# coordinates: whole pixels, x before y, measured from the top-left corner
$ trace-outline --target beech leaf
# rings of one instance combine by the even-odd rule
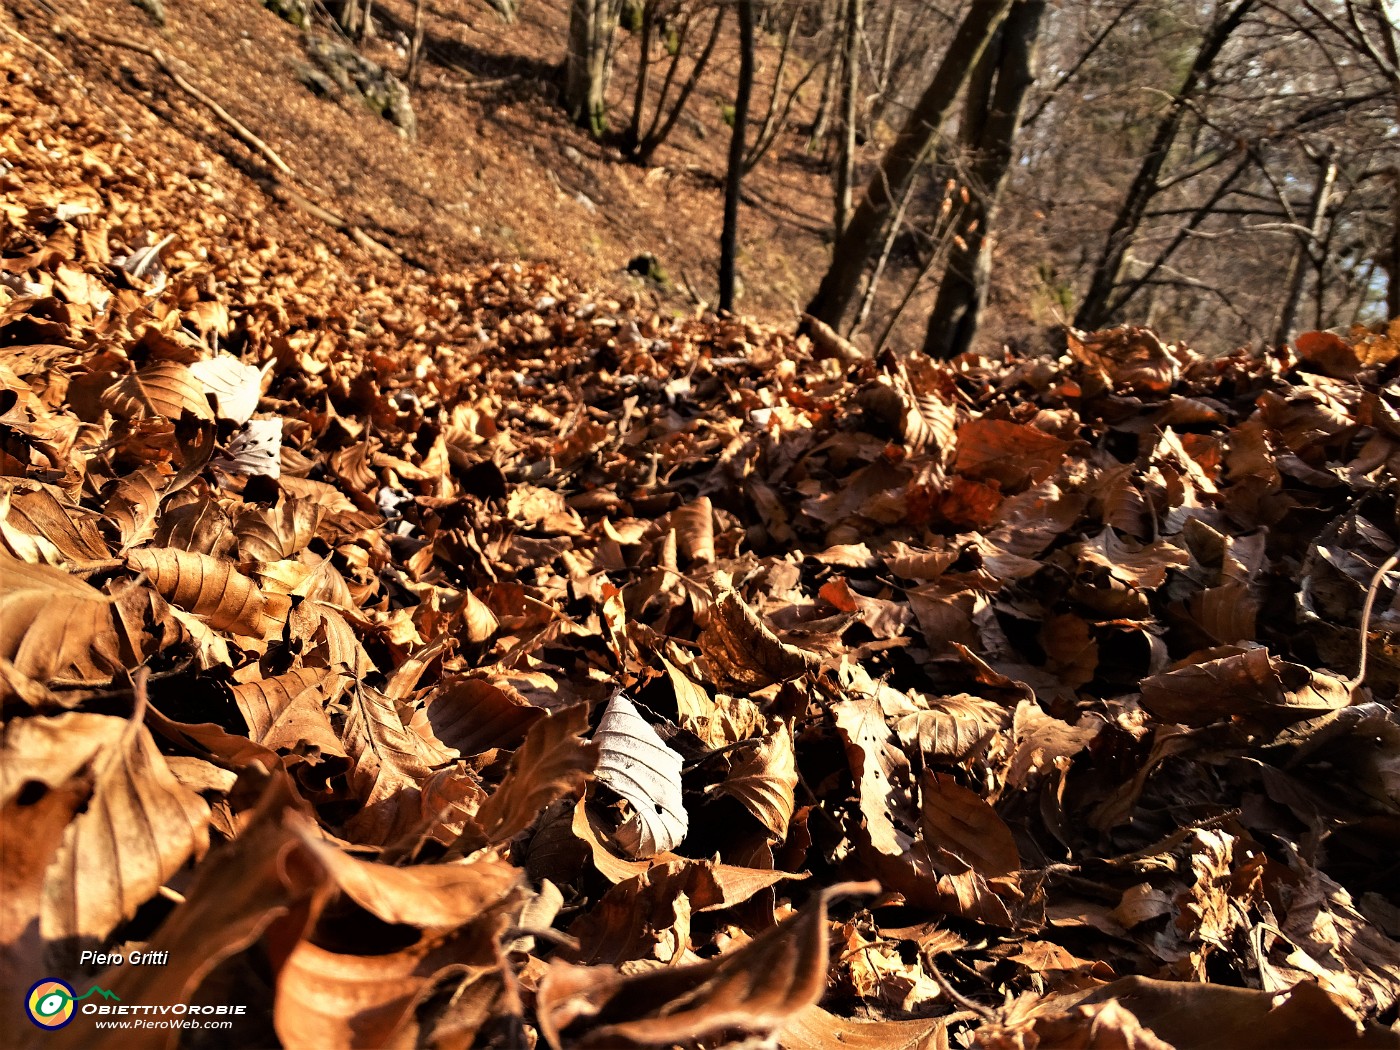
[[[635,857],[647,857],[672,849],[686,837],[689,819],[681,792],[681,756],[668,746],[625,696],[619,694],[611,700],[592,739],[599,749],[596,777],[628,802],[633,811],[617,833],[618,842]]]

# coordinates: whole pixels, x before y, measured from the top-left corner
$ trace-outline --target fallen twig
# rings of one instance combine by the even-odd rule
[[[75,38],[88,43],[95,42],[135,52],[150,58],[167,74],[176,85],[216,115],[242,141],[266,160],[280,172],[290,177],[295,177],[294,172],[271,147],[226,110],[216,101],[185,79],[166,55],[158,49],[124,38],[97,32],[90,37],[68,28]]]

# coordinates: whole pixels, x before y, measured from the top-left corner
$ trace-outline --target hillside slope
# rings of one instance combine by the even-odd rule
[[[155,28],[136,6],[121,0],[93,0],[72,29],[160,48],[194,85],[267,143],[294,173],[282,181],[402,253],[413,265],[437,273],[494,260],[545,261],[595,286],[679,312],[714,297],[724,151],[714,143],[724,133],[717,100],[701,91],[695,105],[705,120],[685,121],[652,169],[629,165],[565,120],[554,93],[564,13],[553,5],[526,5],[520,24],[506,27],[481,10],[432,10],[423,85],[411,96],[419,130],[415,141],[353,102],[316,97],[297,77],[309,63],[301,31],[252,0],[222,5],[170,3],[164,28]],[[265,184],[279,174],[139,53],[52,35],[61,23],[27,0],[11,8],[18,28],[81,77],[85,91],[124,123],[147,130],[153,113],[164,126],[157,136],[173,157],[214,152],[239,172]],[[752,315],[787,320],[815,286],[825,254],[821,237],[829,217],[804,212],[828,195],[823,176],[802,161],[761,167],[749,182],[740,263],[744,309]],[[403,73],[404,53],[390,38],[374,38],[365,53],[392,72]],[[655,255],[668,279],[663,286],[628,275],[627,263],[641,254]],[[377,6],[387,25],[407,24],[412,6],[392,3]],[[317,238],[327,234],[313,213],[293,211],[287,218]]]

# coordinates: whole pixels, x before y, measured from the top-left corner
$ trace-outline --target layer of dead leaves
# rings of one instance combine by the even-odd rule
[[[70,89],[39,82],[6,55],[0,121],[0,680],[4,726],[0,980],[10,990],[51,974],[102,985],[129,1002],[255,1003],[226,1046],[1204,1047],[1398,1046],[1400,755],[1397,574],[1378,579],[1365,681],[1355,682],[1366,589],[1397,545],[1398,333],[1310,334],[1295,351],[1206,358],[1137,330],[1073,339],[1062,358],[866,361],[848,347],[729,322],[648,318],[590,299],[553,274],[515,265],[441,279],[352,271],[324,248],[273,244],[250,216],[222,214],[215,193],[91,121]],[[168,966],[79,971],[79,949],[169,951]],[[107,1046],[81,1021],[46,1042]],[[117,1046],[173,1045],[179,1033],[123,1033]]]

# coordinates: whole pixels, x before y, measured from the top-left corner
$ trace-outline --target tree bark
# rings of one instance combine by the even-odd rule
[[[606,94],[611,74],[613,51],[612,46],[622,0],[571,0],[568,45],[565,66],[564,102],[566,110],[573,121],[600,137],[606,128],[607,115]]]
[[[990,230],[1009,170],[1027,91],[1035,81],[1037,48],[1046,0],[1015,0],[995,44],[984,52],[970,87],[961,136],[966,147],[972,151],[971,198],[960,240],[954,242],[928,325],[924,351],[932,356],[946,361],[970,349],[987,296],[990,273]]]
[[[744,170],[745,140],[754,72],[754,29],[755,17],[754,0],[737,0],[740,37],[740,67],[726,177],[726,189],[719,269],[719,310],[732,313],[735,297],[735,268],[738,238],[738,215]]]
[[[406,78],[409,88],[417,88],[421,56],[425,33],[425,0],[415,0],[413,30],[413,35],[410,48]]]
[[[651,68],[651,55],[655,18],[656,0],[646,0],[642,9],[642,22],[639,43],[638,69],[634,95],[633,113],[624,140],[624,151],[634,155],[641,140],[641,126]]]
[[[1309,224],[1306,234],[1300,233],[1285,283],[1287,290],[1274,340],[1277,346],[1282,346],[1293,337],[1297,311],[1300,304],[1309,262],[1316,259],[1316,247],[1321,241],[1326,214],[1338,170],[1337,162],[1330,154],[1318,158],[1319,175],[1309,209]]]
[[[856,124],[860,74],[860,43],[863,30],[863,0],[846,0],[845,35],[843,49],[844,74],[842,78],[842,137],[836,175],[834,229],[835,237],[839,240],[846,226],[851,211],[856,149]]]
[[[823,149],[837,90],[837,79],[840,73],[842,49],[837,41],[833,40],[828,51],[821,92],[808,143],[808,152],[812,153]],[[841,22],[842,0],[829,0],[823,9],[824,21],[828,26]]]
[[[1111,226],[1085,296],[1075,317],[1075,327],[1085,330],[1101,329],[1109,319],[1108,305],[1148,205],[1158,190],[1158,182],[1193,95],[1233,33],[1256,4],[1256,0],[1237,0],[1233,7],[1207,34],[1183,82],[1162,119],[1137,173]]]
[[[1371,9],[1378,23],[1381,40],[1380,50],[1382,71],[1388,78],[1395,102],[1395,119],[1400,127],[1400,26],[1390,14],[1386,0],[1370,0]],[[1387,312],[1390,319],[1400,318],[1400,160],[1396,161],[1393,171],[1393,210],[1389,250],[1390,260],[1387,289]]]
[[[884,156],[840,238],[835,241],[832,263],[806,311],[840,331],[841,321],[857,297],[860,280],[895,204],[917,170],[918,163],[938,135],[961,89],[1010,6],[1012,0],[974,0],[934,76],[897,137]]]

